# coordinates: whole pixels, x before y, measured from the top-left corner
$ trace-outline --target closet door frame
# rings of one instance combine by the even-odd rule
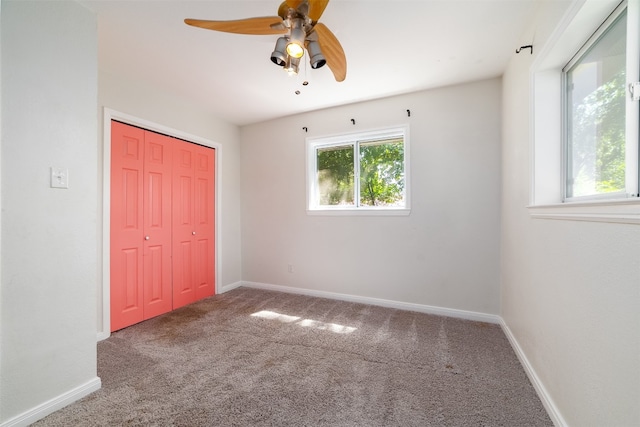
[[[195,135],[190,134],[108,108],[104,108],[103,115],[103,161],[102,236],[102,291],[97,293],[102,296],[101,312],[101,324],[98,324],[97,340],[102,340],[110,337],[110,233],[111,217],[110,213],[111,201],[111,180],[110,176],[111,164],[111,121],[115,120],[133,126],[174,137],[200,145],[215,149],[214,191],[215,209],[214,239],[215,245],[214,259],[215,291],[217,295],[220,291],[219,279],[220,277],[220,254],[221,242],[220,235],[221,225],[220,204],[221,200],[220,193],[221,164],[223,153],[221,144]]]

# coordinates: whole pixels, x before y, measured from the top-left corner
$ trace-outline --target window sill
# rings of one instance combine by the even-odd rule
[[[374,209],[358,208],[356,209],[307,209],[307,214],[315,216],[406,216],[410,215],[411,209]]]
[[[640,201],[637,197],[633,199],[581,202],[562,203],[545,205],[527,206],[530,216],[535,219],[553,219],[558,220],[581,221],[635,224],[640,224]]]

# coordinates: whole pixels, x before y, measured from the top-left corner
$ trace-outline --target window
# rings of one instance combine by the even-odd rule
[[[622,3],[618,0],[583,0],[569,5],[548,39],[536,52],[531,68],[530,98],[532,119],[530,169],[531,173],[529,214],[534,218],[577,221],[586,221],[640,224],[640,210],[638,160],[638,140],[640,103],[631,96],[630,85],[640,79],[640,0],[631,0]],[[620,52],[624,52],[625,82],[620,86]],[[612,136],[618,134],[624,119],[624,149],[620,144],[621,139]],[[611,98],[602,95],[610,91]],[[624,97],[624,110],[620,105]],[[547,13],[556,13],[552,8]]]
[[[307,138],[308,207],[309,211],[333,211],[337,212],[354,211],[377,211],[381,212],[404,211],[408,210],[408,154],[407,127],[402,127],[333,137],[315,138]]]
[[[633,43],[627,28],[627,8],[624,2],[617,8],[563,69],[564,85],[564,155],[565,201],[605,198],[623,198],[637,196],[638,188],[638,113],[629,93],[629,84],[638,81],[637,63],[628,68],[628,49],[639,49],[635,39],[635,48],[629,45]]]

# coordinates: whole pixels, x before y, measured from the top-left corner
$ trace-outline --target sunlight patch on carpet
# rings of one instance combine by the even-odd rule
[[[332,323],[327,323],[309,319],[305,319],[299,320],[302,318],[295,316],[290,316],[272,311],[264,310],[262,311],[251,314],[252,317],[257,317],[272,320],[277,320],[283,323],[293,323],[303,327],[308,327],[320,330],[325,330],[341,334],[348,334],[354,332],[358,328]]]

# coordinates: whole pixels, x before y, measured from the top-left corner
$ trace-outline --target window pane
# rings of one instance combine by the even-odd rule
[[[588,196],[625,191],[625,104],[626,66],[626,12],[624,12],[590,48],[567,73],[567,123],[568,127],[567,178],[567,197]]]
[[[317,149],[317,172],[319,204],[325,206],[329,205],[350,206],[354,205],[354,145],[343,145],[345,146],[326,147]]]
[[[404,197],[404,147],[403,140],[396,138],[360,143],[359,147],[360,165],[360,206],[378,206],[401,207],[405,206]]]

